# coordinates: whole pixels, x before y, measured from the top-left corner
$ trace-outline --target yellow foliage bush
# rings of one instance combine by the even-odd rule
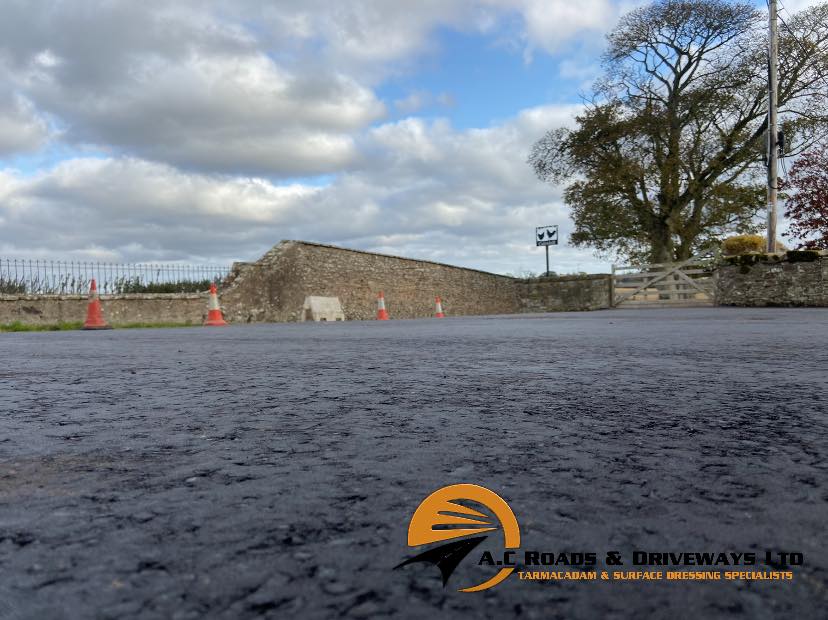
[[[766,251],[766,237],[762,235],[752,234],[747,234],[743,235],[739,235],[727,238],[722,243],[722,248],[723,254],[727,256],[738,255],[757,252],[761,253]],[[781,251],[786,249],[782,242],[777,239],[777,251]]]

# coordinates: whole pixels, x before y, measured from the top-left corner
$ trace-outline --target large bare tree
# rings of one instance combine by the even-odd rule
[[[535,144],[528,160],[540,179],[565,185],[564,198],[572,210],[575,227],[571,240],[575,245],[594,247],[599,253],[657,262],[685,259],[696,250],[730,232],[747,232],[757,228],[757,213],[764,208],[767,107],[767,18],[750,4],[723,0],[661,0],[626,14],[609,35],[602,77],[596,82],[574,129],[554,128]],[[828,130],[828,3],[807,9],[787,20],[780,37],[780,108],[788,151],[794,153],[810,145]]]

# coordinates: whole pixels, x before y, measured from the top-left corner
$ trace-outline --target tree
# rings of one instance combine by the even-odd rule
[[[785,236],[801,241],[799,248],[810,249],[828,249],[828,151],[824,146],[801,155],[791,169],[787,179],[781,186],[788,194],[785,206],[785,215],[790,221],[789,231]]]
[[[599,253],[660,262],[680,260],[728,234],[757,231],[757,213],[764,208],[767,98],[766,18],[749,4],[723,0],[660,0],[625,15],[610,34],[603,60],[604,75],[597,80],[573,129],[559,128],[550,131],[534,145],[528,160],[539,178],[564,187],[564,200],[571,208],[575,225],[571,243],[595,248]],[[789,18],[780,38],[780,112],[786,116],[782,126],[790,152],[809,147],[818,133],[828,127],[823,76],[828,75],[828,5],[818,5]]]

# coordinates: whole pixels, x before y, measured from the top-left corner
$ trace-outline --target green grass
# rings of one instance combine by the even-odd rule
[[[23,332],[46,331],[64,331],[80,329],[84,323],[81,322],[63,322],[55,324],[43,325],[35,325],[25,324],[19,321],[6,324],[0,324],[0,332]]]
[[[40,325],[31,325],[16,321],[15,322],[4,324],[0,324],[0,332],[31,332],[54,331],[65,331],[78,330],[82,328],[83,322],[63,322],[54,324]],[[113,328],[118,329],[153,328],[168,328],[195,327],[200,325],[189,322],[181,323],[170,322],[158,323],[149,323],[145,322],[120,324],[112,324]]]

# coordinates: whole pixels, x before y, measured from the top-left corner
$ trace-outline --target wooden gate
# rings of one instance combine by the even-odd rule
[[[714,304],[714,283],[713,278],[714,264],[718,256],[718,249],[704,251],[682,262],[641,265],[613,265],[613,307],[709,306]]]

